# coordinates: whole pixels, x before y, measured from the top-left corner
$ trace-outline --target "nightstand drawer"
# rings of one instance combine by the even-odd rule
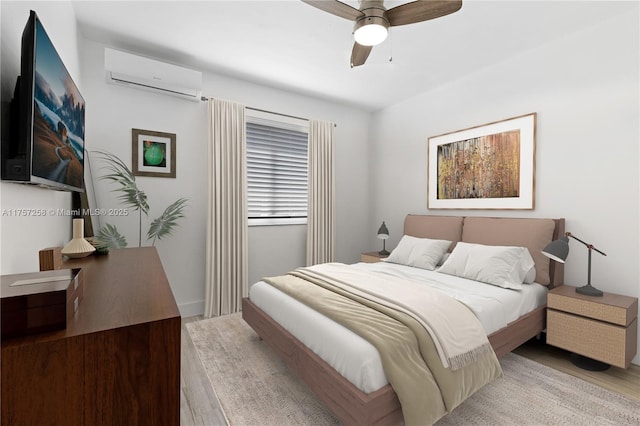
[[[601,298],[595,298],[588,296],[583,296],[576,293],[573,287],[564,286],[558,289],[559,292],[550,292],[548,295],[547,306],[548,308],[570,313],[623,326],[629,325],[637,316],[637,299],[628,297],[608,294]]]
[[[603,362],[623,368],[627,368],[636,351],[637,343],[637,318],[627,327],[602,322],[566,313],[547,309],[547,343]]]

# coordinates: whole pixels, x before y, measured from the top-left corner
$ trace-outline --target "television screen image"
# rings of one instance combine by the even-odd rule
[[[34,178],[42,178],[44,184],[59,183],[69,189],[81,189],[83,185],[84,147],[85,131],[85,102],[63,63],[39,20],[35,20],[35,65],[33,87],[33,135],[31,173]]]

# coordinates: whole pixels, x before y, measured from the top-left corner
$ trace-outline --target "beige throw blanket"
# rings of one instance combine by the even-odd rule
[[[384,370],[401,403],[405,425],[409,426],[433,424],[444,415],[452,410],[483,386],[501,375],[501,369],[494,352],[490,350],[481,355],[480,350],[473,355],[478,360],[455,370],[444,367],[433,339],[417,319],[401,310],[394,309],[360,295],[358,291],[344,290],[337,280],[318,272],[318,267],[298,269],[286,275],[263,279],[268,283],[361,336],[372,344],[380,354]],[[335,269],[349,268],[345,264]]]
[[[457,370],[475,361],[492,350],[483,327],[471,310],[458,301],[438,291],[407,279],[386,275],[382,276],[353,268],[341,263],[327,263],[299,269],[297,273],[307,275],[326,280],[345,291],[353,293],[412,316],[425,328],[432,338],[444,367]]]

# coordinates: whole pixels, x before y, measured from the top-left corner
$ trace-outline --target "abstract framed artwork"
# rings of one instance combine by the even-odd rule
[[[157,177],[176,178],[176,134],[137,129],[132,129],[132,156],[133,174],[137,176]]]
[[[532,113],[428,138],[428,181],[427,208],[432,209],[534,209],[536,113]]]

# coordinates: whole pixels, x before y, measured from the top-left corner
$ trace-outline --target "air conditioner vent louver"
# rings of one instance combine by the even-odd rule
[[[202,90],[202,73],[194,70],[108,48],[105,48],[105,78],[108,83],[128,86],[134,88],[151,91],[194,101],[200,101]]]

